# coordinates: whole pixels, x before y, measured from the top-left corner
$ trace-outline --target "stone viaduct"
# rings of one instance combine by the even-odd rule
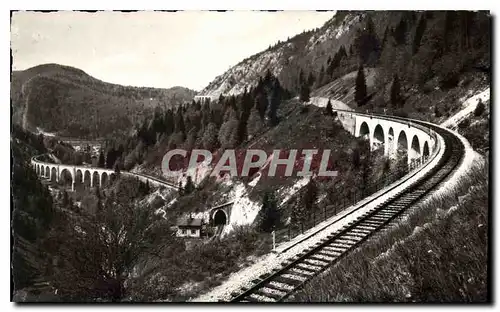
[[[97,185],[102,186],[116,177],[116,174],[114,170],[102,168],[86,166],[80,166],[57,164],[40,161],[37,156],[36,156],[31,159],[31,164],[38,175],[47,179],[58,182],[62,179],[71,179],[72,190],[75,191],[75,182],[81,182],[82,184],[89,183],[90,187],[97,186]],[[178,187],[173,184],[154,177],[132,172],[122,171],[120,174],[134,177],[145,183],[147,182],[154,187],[160,187],[160,186],[177,189]]]
[[[408,157],[409,164],[413,161],[419,161],[428,157],[434,149],[436,142],[436,137],[432,130],[413,123],[408,119],[396,119],[389,116],[372,115],[346,111],[339,111],[339,117],[345,128],[349,131],[356,137],[362,137],[369,141],[370,148],[373,150],[383,147],[384,155],[390,157],[394,157],[398,150],[406,152]]]

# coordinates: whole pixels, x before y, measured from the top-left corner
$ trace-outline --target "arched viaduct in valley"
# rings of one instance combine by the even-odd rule
[[[393,157],[397,154],[398,150],[406,153],[409,165],[413,161],[420,160],[428,158],[434,149],[436,143],[435,134],[429,129],[413,123],[408,119],[398,119],[382,116],[343,111],[339,112],[341,118],[350,118],[351,122],[349,131],[356,137],[362,137],[369,141],[371,151],[383,147],[384,156]]]
[[[370,149],[375,150],[383,147],[384,156],[393,157],[401,150],[408,159],[408,165],[413,162],[422,163],[436,150],[437,135],[430,129],[413,122],[409,119],[377,115],[372,115],[350,111],[336,110],[340,120],[346,129],[356,137],[362,137],[369,141]],[[39,176],[58,182],[62,179],[66,181],[71,180],[72,190],[75,190],[75,182],[95,186],[101,186],[114,179],[116,174],[113,170],[103,168],[57,164],[39,161],[36,157],[32,157],[31,164]],[[210,221],[216,225],[231,224],[231,213],[233,202],[211,208],[210,213]],[[135,177],[144,182],[148,181],[151,186],[161,186],[178,189],[176,185],[153,177],[130,172],[122,171],[121,174]]]
[[[68,165],[60,164],[56,164],[40,161],[39,161],[36,156],[31,159],[31,164],[39,177],[43,177],[52,181],[58,182],[62,180],[71,182],[73,192],[75,189],[76,182],[88,185],[91,187],[97,186],[102,186],[116,178],[116,174],[114,170],[102,168],[94,167]],[[119,174],[121,174],[137,178],[143,182],[148,182],[152,186],[160,187],[161,186],[177,189],[178,187],[168,182],[149,176],[141,174],[123,171]]]

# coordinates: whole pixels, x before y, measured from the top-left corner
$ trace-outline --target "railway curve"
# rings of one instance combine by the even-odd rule
[[[312,247],[306,249],[301,253],[287,260],[278,268],[254,281],[251,287],[241,289],[239,293],[234,293],[230,302],[282,302],[288,298],[317,276],[332,266],[369,238],[392,223],[407,210],[433,191],[453,173],[463,160],[465,153],[465,146],[458,136],[449,130],[431,123],[404,118],[356,113],[361,115],[398,120],[403,123],[411,123],[415,126],[428,129],[436,138],[437,146],[431,158],[417,172],[403,178],[394,186],[389,186],[385,192],[369,202],[380,200],[376,206],[345,226],[331,234]],[[351,111],[343,111],[339,112],[355,113]]]

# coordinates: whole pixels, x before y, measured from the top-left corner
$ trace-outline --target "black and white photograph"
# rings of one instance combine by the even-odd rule
[[[491,96],[494,15],[488,10],[148,10],[126,11],[118,10],[10,10],[10,301],[16,303],[213,303],[218,304],[371,303],[492,303],[492,221]]]

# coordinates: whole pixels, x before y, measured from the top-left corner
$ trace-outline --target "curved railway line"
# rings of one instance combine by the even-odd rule
[[[281,268],[275,269],[272,273],[261,276],[250,288],[243,288],[241,293],[232,293],[233,297],[229,302],[281,302],[287,299],[315,277],[334,265],[351,251],[375,234],[386,228],[411,207],[432,191],[452,173],[457,168],[465,154],[465,147],[459,138],[449,131],[428,123],[413,121],[411,123],[429,128],[442,137],[444,141],[444,151],[434,167],[406,188],[383,202],[310,248],[283,263]]]

